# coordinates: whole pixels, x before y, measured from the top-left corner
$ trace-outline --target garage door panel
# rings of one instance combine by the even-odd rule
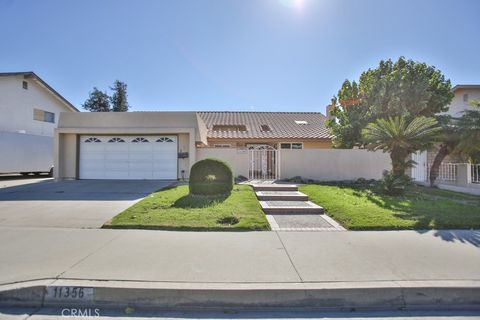
[[[119,136],[81,136],[80,141],[80,179],[177,179],[177,136]],[[148,142],[132,142],[133,140],[140,141],[148,140]]]

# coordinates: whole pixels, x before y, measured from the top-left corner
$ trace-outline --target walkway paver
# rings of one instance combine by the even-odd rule
[[[265,184],[260,181],[255,181],[252,185],[255,191],[260,204],[268,220],[272,230],[277,231],[342,231],[346,230],[331,218],[323,214],[324,210],[322,207],[308,200],[308,196],[298,191],[297,185],[276,183],[269,181]]]

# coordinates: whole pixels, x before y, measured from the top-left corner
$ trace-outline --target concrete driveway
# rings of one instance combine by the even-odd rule
[[[41,181],[21,180],[25,183],[12,183],[8,186],[0,188],[0,226],[27,227],[56,227],[79,228],[99,228],[108,220],[152,192],[170,185],[173,181],[143,180],[80,180],[55,182],[49,178]]]

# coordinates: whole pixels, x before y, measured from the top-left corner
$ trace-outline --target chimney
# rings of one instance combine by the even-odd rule
[[[326,107],[326,118],[329,119],[336,118],[330,114],[333,109],[334,109],[334,105],[332,104],[328,105]]]

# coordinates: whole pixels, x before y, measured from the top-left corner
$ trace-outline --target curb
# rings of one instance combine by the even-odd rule
[[[182,309],[276,309],[280,308],[297,309],[318,309],[332,311],[374,310],[480,310],[480,281],[394,281],[360,282],[292,283],[192,283],[109,281],[46,279],[0,286],[0,306],[37,307],[84,307],[107,308]]]

